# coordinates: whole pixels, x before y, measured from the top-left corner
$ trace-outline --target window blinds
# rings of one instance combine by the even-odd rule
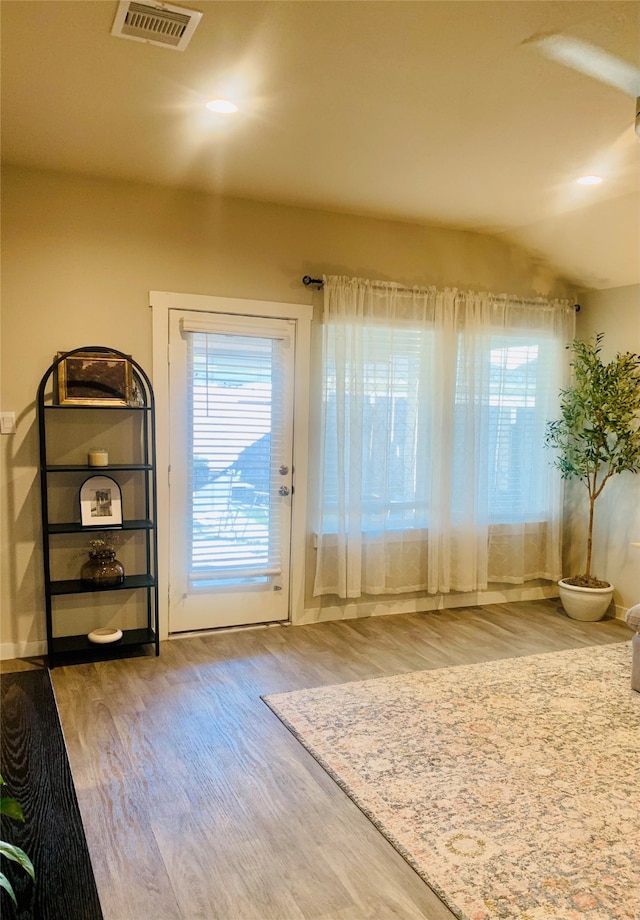
[[[224,584],[277,578],[281,570],[281,546],[280,515],[273,512],[278,493],[278,469],[282,455],[284,370],[282,356],[289,343],[287,336],[272,337],[262,329],[239,335],[225,329],[224,323],[217,319],[211,332],[211,322],[185,321],[182,330],[187,339],[189,395],[189,494],[191,498],[191,528],[190,579],[194,586],[217,582]]]

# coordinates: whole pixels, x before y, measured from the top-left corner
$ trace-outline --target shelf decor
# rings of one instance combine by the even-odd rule
[[[122,508],[121,491],[117,482],[110,477],[102,476],[95,476],[85,480],[80,489],[80,497],[81,519],[83,526],[103,528],[107,526],[117,526],[122,525]]]
[[[118,350],[103,346],[85,346],[58,354],[41,379],[36,398],[39,440],[45,613],[48,668],[62,664],[147,653],[149,647],[160,654],[158,585],[157,496],[154,393],[149,377],[137,361]],[[74,578],[64,577],[63,555],[64,535],[91,534],[85,553],[90,554]],[[116,639],[111,628],[99,623],[110,609],[127,607],[127,626]],[[130,545],[126,573],[115,553],[123,530]],[[72,595],[87,595],[80,610],[81,624],[75,635],[66,634],[78,617],[78,606],[72,599]],[[98,601],[96,594],[124,592]],[[126,510],[122,502],[122,485],[126,486]],[[91,467],[101,465],[100,475]],[[93,442],[104,447],[86,447]]]
[[[89,541],[88,559],[83,565],[81,571],[81,581],[91,588],[109,588],[124,584],[125,576],[124,568],[120,561],[116,559],[116,548],[105,539],[97,539]]]
[[[88,462],[89,466],[93,466],[100,467],[109,465],[109,459],[108,452],[101,448],[92,448],[88,453]]]
[[[120,357],[114,354],[105,355],[90,351],[76,351],[65,358],[65,353],[58,353],[56,357],[60,362],[57,367],[57,392],[59,405],[97,406],[104,405],[125,406],[129,404],[134,390],[131,367],[131,361],[127,356]]]
[[[119,641],[123,635],[122,630],[118,628],[103,627],[91,631],[87,636],[88,640],[93,643],[103,645]]]

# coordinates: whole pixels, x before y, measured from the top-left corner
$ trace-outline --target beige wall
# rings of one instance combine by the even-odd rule
[[[596,576],[611,581],[615,586],[614,601],[619,616],[629,607],[640,602],[640,548],[630,547],[631,542],[640,542],[640,475],[626,472],[609,481],[596,504],[594,524],[594,543],[592,571]],[[640,284],[613,289],[579,293],[578,300],[581,306],[577,321],[577,336],[584,340],[600,332],[605,332],[602,354],[604,362],[611,360],[617,352],[640,352]],[[586,529],[588,509],[587,491],[583,485],[569,482],[565,494],[565,544],[564,551],[565,571],[568,576],[583,571],[586,548]]]
[[[57,351],[90,344],[109,345],[132,355],[149,369],[152,351],[148,290],[165,290],[311,304],[314,294],[299,283],[303,274],[342,273],[423,285],[452,286],[520,295],[572,296],[549,268],[522,251],[490,236],[239,200],[218,199],[195,193],[18,169],[6,168],[3,173],[2,322],[2,408],[17,411],[17,434],[0,438],[3,455],[1,625],[4,654],[34,652],[44,638],[37,459],[34,399],[39,379]]]

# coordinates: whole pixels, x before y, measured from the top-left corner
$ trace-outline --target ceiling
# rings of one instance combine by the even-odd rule
[[[633,64],[640,63],[640,2],[521,1],[378,2],[194,0],[183,4],[205,13],[188,47],[182,52],[110,36],[118,0],[2,0],[2,146],[4,163],[204,190],[233,196],[500,234],[553,264],[579,287],[605,288],[640,282],[640,143],[634,131],[635,101],[622,91],[546,58],[529,39],[542,33],[559,33],[585,40]],[[205,101],[218,96],[234,98],[241,108],[234,117],[215,115],[204,109]],[[595,171],[606,179],[600,186],[580,187],[574,179]]]

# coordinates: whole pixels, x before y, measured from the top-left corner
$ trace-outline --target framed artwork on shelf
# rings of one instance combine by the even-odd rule
[[[57,405],[94,406],[130,406],[134,390],[131,364],[128,359],[114,355],[86,352],[79,352],[62,360],[57,367]],[[61,358],[65,353],[60,351],[55,358]]]
[[[109,477],[103,476],[95,476],[85,480],[81,487],[80,496],[81,524],[85,527],[103,528],[110,526],[122,526],[122,503],[120,487],[116,481]]]

